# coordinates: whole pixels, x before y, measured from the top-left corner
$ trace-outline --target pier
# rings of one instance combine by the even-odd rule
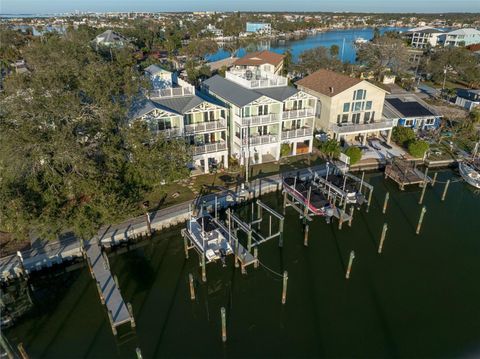
[[[385,178],[389,178],[396,182],[403,191],[406,185],[414,185],[416,184],[421,185],[433,182],[431,178],[427,176],[427,172],[424,173],[417,169],[416,163],[413,161],[408,161],[403,159],[397,158],[393,158],[391,162],[386,166],[385,171]]]

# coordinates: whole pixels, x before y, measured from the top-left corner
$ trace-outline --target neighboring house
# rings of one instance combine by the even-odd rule
[[[230,154],[244,165],[248,157],[248,163],[253,164],[279,160],[282,145],[290,147],[289,155],[294,155],[312,152],[313,138],[313,128],[315,109],[315,99],[306,93],[288,85],[288,79],[259,70],[253,78],[246,69],[226,72],[226,78],[217,75],[202,82],[202,90],[222,101],[229,109],[229,138]]]
[[[175,81],[177,82],[176,75],[169,71],[164,69],[158,65],[152,64],[145,69],[145,73],[149,78],[152,84],[154,89],[163,89],[172,88]]]
[[[382,118],[385,95],[388,92],[362,79],[354,78],[328,70],[321,69],[300,80],[296,84],[299,89],[310,94],[318,99],[316,114],[316,128],[324,131],[335,139],[350,142],[358,141],[365,145],[367,137],[377,137],[383,132],[389,143],[393,125],[393,121]]]
[[[249,22],[247,22],[246,25],[246,32],[249,33],[254,33],[266,35],[270,35],[272,30],[271,25],[270,23]]]
[[[116,48],[120,48],[124,47],[128,45],[128,40],[123,36],[117,33],[112,30],[107,30],[97,36],[96,36],[93,42],[96,48],[99,46]]]
[[[415,130],[422,130],[438,128],[440,124],[441,116],[425,102],[415,95],[407,93],[409,94],[398,94],[386,95],[383,113],[384,117],[393,121],[394,126],[409,127]]]
[[[478,89],[458,89],[457,91],[457,95],[455,104],[464,108],[468,110],[469,111],[473,110],[475,107],[480,107],[480,90]]]
[[[198,170],[197,173],[208,173],[211,167],[219,164],[228,167],[227,128],[227,109],[217,100],[202,94],[196,94],[194,87],[170,73],[170,80],[166,82],[173,84],[169,87],[164,87],[151,91],[148,97],[136,103],[132,109],[129,117],[133,120],[141,120],[146,121],[151,131],[161,134],[168,138],[184,138],[187,143],[193,146],[193,162],[192,167]],[[161,73],[163,79],[165,70]]]
[[[223,30],[221,29],[216,28],[216,26],[211,24],[206,25],[208,26],[201,32],[208,32],[212,33],[214,37],[223,37]]]
[[[441,30],[430,27],[419,27],[417,28],[413,28],[402,34],[409,42],[413,48],[425,48],[428,46],[434,47],[438,45],[439,36],[445,32]]]
[[[271,51],[266,50],[262,51],[254,52],[248,54],[243,57],[236,60],[233,65],[234,65],[235,69],[242,70],[249,70],[253,72],[258,71],[258,70],[278,75],[283,71],[284,55],[273,52]]]
[[[480,43],[480,31],[472,28],[463,28],[465,29],[460,29],[449,32],[445,34],[440,35],[439,42],[445,47],[452,46],[456,47],[463,46],[467,46]]]

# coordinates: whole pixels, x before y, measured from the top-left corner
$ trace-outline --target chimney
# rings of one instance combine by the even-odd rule
[[[334,92],[334,88],[333,87],[329,87],[330,93],[333,94]]]

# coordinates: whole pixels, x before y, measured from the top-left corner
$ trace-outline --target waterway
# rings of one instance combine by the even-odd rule
[[[281,305],[282,280],[266,268],[251,269],[243,276],[229,257],[227,269],[215,264],[207,265],[207,284],[201,283],[197,257],[192,252],[189,260],[185,260],[179,227],[160,233],[147,245],[111,258],[112,271],[117,274],[124,299],[132,304],[137,326],[134,331],[127,325],[120,329],[117,339],[112,334],[107,316],[98,296],[94,282],[85,268],[55,277],[33,281],[36,305],[34,310],[5,333],[13,345],[22,342],[30,358],[135,358],[135,348],[140,347],[144,358],[161,357],[344,357],[367,358],[480,357],[480,221],[480,195],[463,182],[451,182],[445,203],[440,200],[444,185],[440,183],[428,188],[425,197],[426,213],[421,234],[416,236],[415,230],[421,206],[417,204],[421,189],[413,186],[402,192],[392,181],[384,179],[381,173],[372,173],[366,177],[375,187],[372,205],[368,214],[363,210],[355,213],[352,226],[338,230],[337,222],[330,224],[316,217],[310,227],[309,248],[304,247],[301,221],[292,208],[287,209],[283,251],[274,240],[259,247],[260,262],[275,272],[289,271],[287,304]],[[223,305],[227,312],[227,344],[221,341],[220,309]],[[189,300],[188,273],[195,275],[197,296],[194,301]],[[278,210],[282,197],[278,194],[268,194],[261,199]],[[376,253],[384,222],[389,226],[382,255]],[[356,252],[350,279],[345,279],[345,269],[351,249]],[[439,181],[459,180],[453,172],[446,170],[439,173]],[[381,214],[385,192],[390,191],[390,201],[386,216]]]
[[[270,40],[261,41],[257,46],[255,50],[268,50],[282,54],[288,49],[292,50],[293,60],[297,61],[300,54],[307,50],[321,46],[329,48],[333,45],[339,46],[340,50],[340,58],[345,62],[354,63],[356,60],[356,49],[354,45],[354,41],[359,38],[370,40],[374,37],[374,28],[355,28],[357,29],[332,30],[318,33],[299,40],[290,40],[286,41]],[[230,56],[230,54],[221,48],[217,53],[210,55],[207,59],[211,61],[221,60]],[[406,28],[390,27],[379,28],[381,35],[387,31],[406,31]],[[242,48],[238,51],[237,56],[241,57],[246,54],[246,49]],[[343,49],[343,58],[342,55],[342,47]]]

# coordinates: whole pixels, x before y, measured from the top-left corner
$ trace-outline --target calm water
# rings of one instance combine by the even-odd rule
[[[258,50],[267,49],[279,53],[284,53],[287,49],[291,49],[294,61],[297,61],[300,54],[306,50],[317,47],[322,46],[329,48],[334,44],[339,46],[340,50],[339,56],[341,57],[342,45],[345,38],[345,43],[343,57],[344,62],[354,63],[356,56],[356,50],[354,46],[354,41],[360,37],[369,40],[373,38],[374,32],[374,28],[364,28],[362,29],[356,29],[338,30],[323,32],[313,36],[309,36],[301,40],[294,40],[281,42],[277,41],[264,41],[259,44]],[[208,61],[214,61],[226,58],[230,56],[228,52],[221,49],[218,52],[208,57]],[[406,28],[385,27],[379,29],[382,34],[386,31],[405,31]],[[246,52],[242,47],[236,56],[244,56]]]
[[[281,279],[263,268],[249,269],[246,277],[234,269],[231,257],[227,269],[213,263],[207,266],[207,284],[200,283],[198,259],[193,254],[187,262],[183,253],[183,242],[177,229],[160,234],[151,244],[111,259],[112,269],[118,276],[124,298],[132,303],[137,324],[135,332],[127,326],[121,329],[117,339],[112,335],[106,313],[100,302],[93,281],[85,269],[51,279],[54,283],[41,292],[46,301],[31,314],[6,333],[13,344],[22,341],[31,358],[114,357],[135,357],[135,347],[140,346],[144,358],[159,357],[360,357],[365,358],[480,357],[480,248],[479,223],[480,197],[462,182],[452,183],[445,203],[440,201],[443,184],[428,189],[425,198],[427,211],[421,236],[413,234],[421,207],[417,203],[420,192],[417,186],[401,193],[391,181],[385,181],[380,174],[371,174],[369,180],[375,187],[373,203],[369,214],[357,211],[351,228],[345,225],[341,231],[317,217],[310,227],[310,247],[304,248],[301,221],[292,209],[287,210],[284,250],[272,241],[260,246],[259,257],[263,264],[278,272],[289,270],[287,305],[281,306]],[[225,345],[221,343],[220,309],[223,305],[227,310],[228,340]],[[376,253],[383,222],[388,222],[389,228],[382,256]],[[197,300],[189,301],[188,273],[193,273],[197,281]],[[350,280],[344,280],[345,267],[352,248],[356,254]],[[380,214],[386,189],[392,194],[386,216]],[[271,194],[264,197],[265,202],[278,207],[281,197]],[[448,170],[439,174],[441,181],[456,176]],[[39,289],[42,283],[33,283]]]

